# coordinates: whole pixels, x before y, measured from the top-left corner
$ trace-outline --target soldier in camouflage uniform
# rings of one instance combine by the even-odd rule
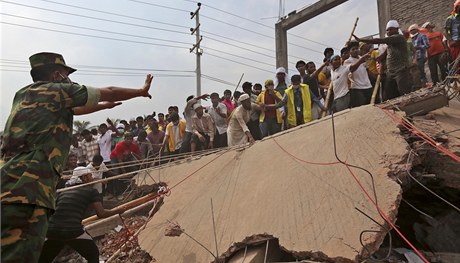
[[[54,53],[38,53],[30,57],[31,73],[34,83],[23,88],[17,92],[13,101],[12,110],[5,127],[0,163],[1,177],[1,262],[37,262],[43,245],[48,225],[48,217],[55,208],[56,187],[59,177],[68,155],[73,128],[73,115],[86,114],[120,105],[122,101],[137,97],[151,97],[149,90],[153,77],[148,74],[142,89],[134,89],[110,87],[100,89],[72,83],[67,76],[76,70],[66,65],[62,55]]]

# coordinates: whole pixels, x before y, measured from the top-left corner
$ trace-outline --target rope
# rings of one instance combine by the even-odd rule
[[[402,125],[413,134],[420,138],[429,144],[445,154],[457,162],[460,162],[460,157],[456,155],[452,152],[437,142],[429,136],[422,132],[405,118],[398,115],[387,110],[383,109],[382,109],[391,119],[397,123]]]
[[[338,162],[330,162],[326,163],[322,162],[316,162],[306,161],[302,159],[297,157],[290,153],[280,145],[273,139],[280,148],[290,156],[300,161],[311,164],[320,165],[332,165],[340,163],[344,165],[347,169],[349,173],[354,179],[361,189],[365,195],[371,202],[376,208],[379,213],[382,217],[398,234],[417,254],[424,262],[429,263],[429,262],[413,244],[400,232],[383,211],[377,203],[370,195],[350,167],[361,169],[365,170],[365,169],[352,165],[340,160],[337,155],[335,144],[335,131],[334,118],[334,114],[332,111],[332,115],[331,119],[332,121],[333,135],[334,145],[334,149]],[[374,189],[374,194],[376,198],[375,188]]]

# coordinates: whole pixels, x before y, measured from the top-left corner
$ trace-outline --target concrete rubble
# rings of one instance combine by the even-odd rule
[[[198,160],[183,163],[161,170],[161,178],[171,187],[204,165],[209,164],[175,187],[169,196],[164,198],[164,204],[139,237],[140,246],[159,262],[211,262],[215,260],[213,255],[187,236],[165,237],[164,231],[170,221],[178,223],[187,234],[198,241],[221,260],[231,258],[230,247],[238,242],[242,242],[251,236],[268,235],[276,239],[281,249],[296,258],[305,259],[309,258],[329,261],[346,262],[356,261],[379,248],[388,233],[354,208],[359,209],[381,225],[387,225],[343,164],[316,165],[302,161],[328,163],[337,162],[334,154],[331,118],[328,117],[263,140],[244,150],[235,150],[203,156]],[[408,144],[401,135],[396,125],[381,109],[369,105],[334,115],[338,156],[348,163],[367,169],[373,176],[379,205],[393,223],[396,219],[402,191],[394,177],[404,175],[408,149]],[[351,168],[370,196],[374,196],[371,177],[362,170]],[[214,235],[211,205],[211,198],[213,203],[216,235]],[[364,232],[362,242],[366,248],[360,244],[360,233],[370,230],[378,232]]]
[[[334,153],[331,115],[323,119],[281,133],[248,146],[187,158],[154,168],[138,178],[139,188],[136,193],[144,192],[151,193],[141,199],[157,193],[159,180],[166,183],[171,190],[152,211],[153,201],[141,201],[142,205],[133,207],[125,216],[129,221],[141,212],[144,223],[149,211],[155,215],[141,230],[136,246],[123,250],[114,262],[124,262],[134,254],[137,262],[225,262],[229,263],[288,262],[354,262],[366,259],[370,262],[381,262],[366,258],[370,255],[394,262],[405,262],[415,254],[392,229],[391,238],[386,229],[390,228],[344,165],[337,162]],[[430,262],[458,262],[460,258],[460,220],[458,208],[460,201],[460,163],[425,142],[389,117],[380,107],[389,109],[388,104],[376,106],[365,106],[341,112],[334,117],[338,156],[342,161],[369,170],[374,180],[378,204],[387,216]],[[460,156],[460,103],[454,100],[448,105],[424,115],[407,117],[418,129],[455,154]],[[113,255],[112,243],[121,241],[113,229],[121,224],[119,216],[94,222],[88,220],[87,230],[95,236],[103,235],[101,255]],[[406,106],[417,96],[424,102],[410,109],[415,112],[430,101],[441,101],[439,96],[418,94],[389,103],[397,108]],[[374,198],[371,175],[361,169],[350,168],[370,196]],[[450,206],[422,188],[420,183],[455,204]],[[130,202],[139,203],[140,198]],[[404,117],[404,112],[395,112]]]

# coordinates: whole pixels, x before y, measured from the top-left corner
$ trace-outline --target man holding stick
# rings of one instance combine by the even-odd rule
[[[391,20],[387,23],[386,30],[388,37],[384,38],[368,39],[363,39],[353,35],[357,41],[372,44],[387,44],[388,47],[382,57],[386,56],[387,74],[386,84],[383,91],[383,100],[392,99],[411,92],[411,88],[409,83],[408,60],[408,53],[406,45],[406,41],[403,35],[399,34],[399,23],[395,20]]]

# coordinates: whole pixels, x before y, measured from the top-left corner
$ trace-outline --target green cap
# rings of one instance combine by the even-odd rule
[[[42,52],[33,55],[29,57],[30,64],[32,69],[33,70],[42,66],[52,64],[61,65],[68,69],[70,74],[76,71],[77,70],[73,68],[66,65],[63,56],[60,54],[48,52]]]

